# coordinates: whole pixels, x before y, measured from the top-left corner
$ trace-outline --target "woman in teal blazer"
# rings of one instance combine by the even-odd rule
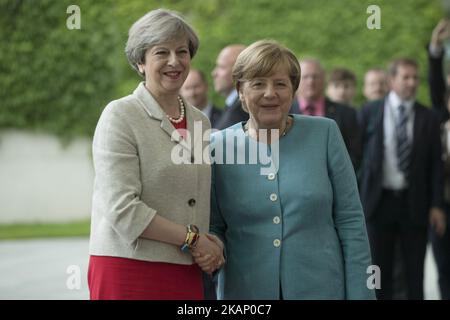
[[[212,136],[213,174],[211,232],[223,239],[227,261],[219,273],[218,297],[224,299],[374,299],[375,291],[367,287],[371,285],[369,268],[371,264],[370,252],[363,213],[358,193],[354,170],[338,127],[334,121],[324,118],[287,114],[300,81],[300,67],[294,53],[273,41],[258,41],[241,53],[232,72],[243,107],[251,115],[247,123],[239,123]]]

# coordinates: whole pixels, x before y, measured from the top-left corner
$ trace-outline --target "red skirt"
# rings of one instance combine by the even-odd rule
[[[190,265],[185,265],[157,262],[151,262],[117,257],[101,256],[90,256],[88,275],[88,282],[91,300],[203,300],[203,286],[201,269],[196,264]]]

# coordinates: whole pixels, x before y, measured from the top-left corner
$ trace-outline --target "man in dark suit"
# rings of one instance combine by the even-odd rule
[[[388,78],[386,70],[379,68],[372,68],[367,70],[364,76],[363,89],[363,96],[367,99],[366,103],[372,101],[383,99],[389,91],[388,84]],[[392,280],[393,280],[392,287],[392,298],[395,300],[403,300],[407,298],[407,293],[404,263],[402,258],[402,254],[400,241],[398,238],[394,245],[393,269]]]
[[[367,70],[364,76],[363,90],[363,94],[367,101],[368,102],[383,99],[387,94],[389,90],[388,85],[388,78],[386,70],[379,68],[372,68]],[[403,300],[407,298],[407,293],[404,264],[402,257],[401,246],[398,238],[394,245],[393,272],[392,296],[394,300]]]
[[[417,62],[410,59],[399,59],[392,62],[388,72],[391,90],[384,99],[368,103],[362,109],[359,117],[363,138],[363,155],[360,173],[360,195],[366,217],[367,226],[374,264],[379,266],[381,271],[381,289],[376,291],[379,299],[392,299],[392,265],[395,239],[400,239],[403,260],[406,271],[407,293],[408,299],[423,299],[423,275],[427,238],[427,228],[429,223],[438,233],[445,229],[445,215],[443,211],[443,170],[438,118],[434,113],[416,101],[415,96],[419,83]]]
[[[316,116],[323,116],[335,120],[341,132],[349,154],[355,169],[359,166],[361,154],[360,143],[360,135],[357,120],[357,113],[353,108],[333,102],[324,96],[325,84],[325,72],[321,65],[318,61],[311,59],[300,61],[301,69],[301,81],[297,95],[297,99],[293,104],[289,113],[297,113]]]
[[[444,80],[443,68],[444,53],[445,53],[444,41],[450,38],[450,20],[446,19],[442,19],[438,24],[433,31],[431,38],[430,43],[427,47],[428,60],[429,64],[428,79],[430,90],[430,95],[433,109],[434,109],[439,113],[442,123],[448,119],[449,114],[446,107],[445,94],[450,86],[450,72],[448,72]]]
[[[197,69],[191,69],[180,91],[181,95],[191,104],[203,112],[209,119],[211,123],[212,128],[216,128],[216,125],[222,114],[222,111],[214,106],[208,99],[208,85],[205,74],[201,71]]]
[[[444,42],[450,38],[450,20],[442,19],[434,29],[431,36],[430,43],[427,47],[429,66],[428,79],[432,105],[433,109],[439,114],[441,123],[443,145],[444,149],[443,155],[445,171],[444,176],[445,181],[444,184],[444,199],[447,216],[447,220],[450,213],[450,154],[449,141],[450,126],[449,113],[450,107],[448,93],[449,82],[450,78],[449,73],[447,73],[447,80],[444,79],[443,68],[443,60],[445,51]],[[430,232],[430,236],[433,252],[437,267],[441,299],[446,300],[450,300],[450,232],[447,222],[447,227],[444,234],[440,235],[435,232]]]
[[[226,98],[224,113],[217,123],[216,128],[220,130],[242,121],[247,121],[249,117],[247,113],[242,109],[240,100],[239,100],[237,91],[235,90],[232,78],[232,69],[239,54],[245,49],[245,45],[234,44],[226,47],[221,51],[216,61],[216,66],[212,73],[215,91]]]

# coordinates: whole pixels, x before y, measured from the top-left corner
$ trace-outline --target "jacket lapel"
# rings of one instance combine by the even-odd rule
[[[188,149],[189,147],[184,141],[182,137],[174,127],[165,115],[162,109],[157,102],[150,93],[145,87],[144,82],[141,82],[135,90],[133,94],[137,97],[143,108],[151,118],[155,119],[160,121],[160,126],[162,130],[170,136],[172,141],[179,143],[185,148]],[[186,111],[188,122],[188,131],[189,129],[189,118],[193,118],[187,114],[191,112]]]
[[[325,99],[324,112],[324,116],[331,119],[335,120],[339,125],[340,123],[341,122],[337,118],[336,108],[333,102],[327,98]]]
[[[413,165],[414,165],[417,152],[417,148],[420,146],[420,134],[421,132],[425,132],[423,126],[424,126],[424,122],[423,109],[415,102],[413,107],[414,111],[413,130],[412,144],[411,155],[410,154],[411,159],[411,163],[410,168],[411,172],[415,172],[414,171]]]
[[[369,135],[374,135],[374,143],[373,147],[374,149],[371,155],[372,161],[371,162],[374,167],[376,172],[380,172],[383,164],[384,154],[384,116],[386,105],[385,100],[381,100],[380,105],[376,105],[373,109],[373,115],[369,115],[369,122],[367,126],[367,131]]]
[[[383,103],[378,110],[378,114],[376,118],[375,129],[376,127],[377,142],[376,146],[377,150],[376,154],[378,155],[378,159],[377,159],[376,163],[378,163],[380,167],[382,166],[384,159],[384,116],[386,105],[385,100],[383,100]]]
[[[192,152],[192,156],[194,156],[191,162],[193,163],[201,160],[203,156],[203,135],[206,128],[203,127],[203,121],[201,115],[201,113],[193,112],[193,107],[183,100],[186,106],[187,122],[187,127],[190,137],[190,145]]]

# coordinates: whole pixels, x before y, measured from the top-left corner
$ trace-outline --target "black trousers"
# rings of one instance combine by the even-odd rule
[[[216,283],[211,276],[204,272],[202,272],[203,283],[204,293],[204,299],[207,300],[217,300],[216,289]]]
[[[399,240],[401,254],[400,258],[403,262],[406,284],[406,299],[423,300],[423,292],[424,264],[427,241],[427,227],[414,224],[410,218],[408,202],[408,191],[403,191],[399,192],[395,191],[384,190],[377,209],[373,216],[367,220],[367,227],[371,249],[373,264],[380,266],[381,276],[381,289],[377,290],[377,298],[381,300],[391,300],[393,297],[393,267],[395,243]]]
[[[398,237],[394,245],[393,264],[392,287],[393,285],[392,292],[392,296],[393,300],[403,300],[407,299],[406,275],[403,258],[401,243]]]
[[[440,237],[433,231],[435,230],[430,230],[430,238],[432,245],[433,250],[433,254],[435,259],[438,271],[439,287],[440,287],[441,299],[446,300],[450,300],[450,229],[449,220],[448,218],[446,231],[444,235]],[[450,217],[450,205],[446,204],[447,217]]]

